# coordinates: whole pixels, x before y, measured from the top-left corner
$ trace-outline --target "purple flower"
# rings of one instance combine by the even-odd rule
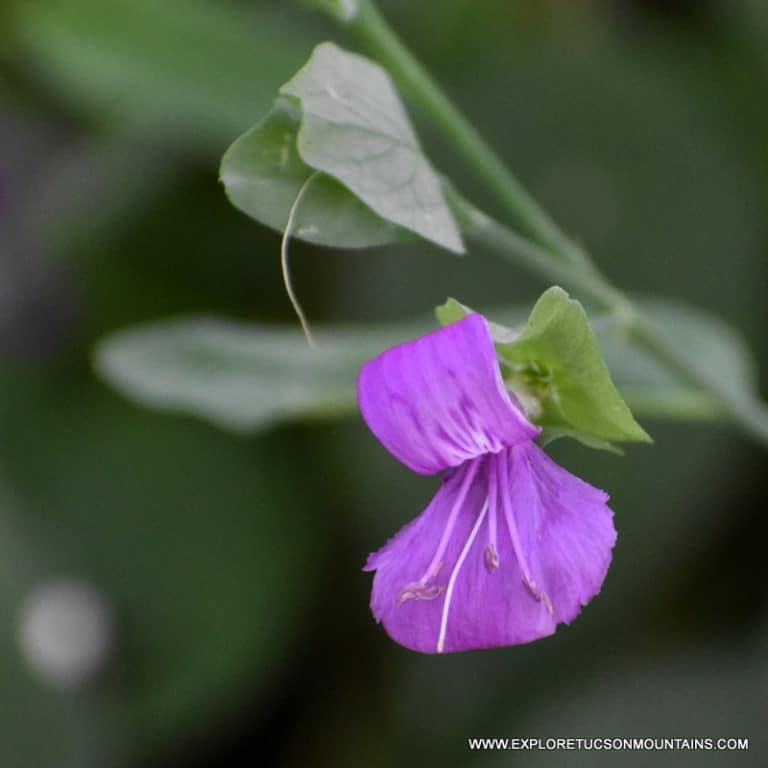
[[[440,489],[424,512],[369,558],[364,570],[375,571],[371,603],[373,614],[395,641],[411,649],[431,654],[526,643],[553,633],[560,622],[569,623],[600,590],[608,569],[616,536],[607,495],[560,468],[533,441],[539,433],[505,389],[487,323],[481,315],[471,315],[456,324],[390,350],[363,366],[357,385],[362,416],[374,434],[397,459],[420,475],[445,471]]]

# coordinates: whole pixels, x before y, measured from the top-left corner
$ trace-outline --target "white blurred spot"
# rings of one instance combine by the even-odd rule
[[[343,21],[350,21],[355,17],[358,11],[358,7],[357,0],[338,0],[338,7]]]
[[[60,581],[38,587],[25,597],[19,616],[18,634],[21,651],[28,664],[44,682],[61,688],[75,688],[89,681],[105,665],[112,646],[113,632],[109,608],[100,594],[87,584],[75,581]]]

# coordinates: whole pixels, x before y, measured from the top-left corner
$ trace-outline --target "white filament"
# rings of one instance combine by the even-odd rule
[[[436,551],[431,561],[419,583],[423,585],[430,579],[434,577],[441,566],[441,562],[456,523],[457,518],[478,470],[479,462],[473,461],[468,464],[466,470],[458,470],[465,472],[457,495],[448,517],[447,522]]]
[[[447,630],[448,615],[455,585],[458,575],[469,552],[488,511],[488,500],[486,499],[482,509],[462,550],[451,574],[447,588],[442,611],[441,622],[437,645],[437,653],[442,653],[444,649],[445,638]]]

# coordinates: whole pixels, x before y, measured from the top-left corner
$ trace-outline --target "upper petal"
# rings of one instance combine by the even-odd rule
[[[371,431],[393,455],[412,470],[421,474],[432,474],[486,453],[496,453],[504,448],[535,438],[540,430],[530,423],[505,390],[487,323],[482,316],[474,314],[453,325],[387,351],[364,366],[358,379],[358,398],[362,414]]]

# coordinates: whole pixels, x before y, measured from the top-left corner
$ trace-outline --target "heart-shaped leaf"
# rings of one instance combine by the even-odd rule
[[[301,193],[301,202],[296,207],[292,236],[320,245],[355,248],[374,246],[409,238],[408,232],[379,217],[332,176],[315,171],[302,161],[297,149],[297,139],[301,117],[300,109],[287,99],[280,98],[266,118],[235,141],[223,157],[220,174],[230,201],[238,208],[260,222],[281,232],[286,229],[290,213]]]
[[[375,62],[342,50],[329,42],[317,47],[307,64],[280,91],[281,97],[268,117],[237,140],[224,156],[220,175],[232,204],[260,222],[279,230],[285,230],[293,209],[294,219],[291,235],[311,242],[341,247],[365,247],[420,236],[454,252],[464,252],[461,235],[443,195],[441,180],[423,153],[405,109],[388,74]]]

